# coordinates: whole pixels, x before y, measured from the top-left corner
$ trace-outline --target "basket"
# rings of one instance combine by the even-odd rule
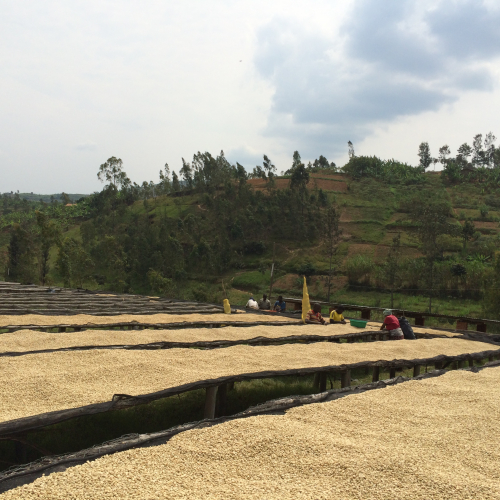
[[[368,321],[364,320],[352,319],[350,319],[350,325],[359,328],[365,328],[367,324]]]

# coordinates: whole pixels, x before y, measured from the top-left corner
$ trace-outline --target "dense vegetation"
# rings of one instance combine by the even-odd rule
[[[100,166],[98,176],[105,184],[102,191],[78,200],[76,204],[27,200],[12,194],[2,196],[0,255],[6,280],[105,289],[123,292],[157,293],[201,300],[221,301],[223,290],[231,289],[231,301],[242,302],[245,292],[263,291],[269,287],[273,245],[276,253],[274,279],[276,292],[299,294],[298,274],[308,276],[313,296],[321,299],[350,297],[355,291],[366,304],[368,293],[388,292],[395,307],[406,301],[402,297],[425,296],[430,309],[454,297],[477,305],[472,312],[498,316],[500,276],[498,221],[500,214],[500,150],[494,146],[494,137],[489,133],[484,140],[476,135],[472,147],[463,144],[453,159],[446,145],[439,150],[439,159],[432,158],[427,142],[419,146],[420,164],[416,167],[395,161],[356,155],[350,143],[350,161],[341,169],[322,156],[306,166],[295,151],[290,169],[280,178],[268,157],[249,174],[240,164],[231,165],[222,154],[198,153],[175,174],[166,164],[157,182],[132,183],[124,171],[122,161],[114,156]],[[442,174],[427,171],[437,161],[443,164]]]

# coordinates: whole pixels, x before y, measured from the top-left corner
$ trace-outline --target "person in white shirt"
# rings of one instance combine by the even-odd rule
[[[250,297],[245,307],[248,309],[254,309],[258,310],[259,308],[257,301],[255,301],[253,297]]]

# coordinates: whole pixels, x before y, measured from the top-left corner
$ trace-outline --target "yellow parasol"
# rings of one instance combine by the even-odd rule
[[[306,278],[304,277],[303,291],[302,308],[302,319],[303,323],[305,323],[307,314],[311,308],[308,291],[306,282]]]

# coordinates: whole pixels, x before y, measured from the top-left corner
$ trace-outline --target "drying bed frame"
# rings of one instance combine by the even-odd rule
[[[280,398],[248,409],[235,415],[202,420],[177,426],[163,431],[147,434],[131,434],[79,451],[56,456],[48,456],[31,463],[11,468],[0,473],[0,493],[27,484],[31,483],[41,476],[56,472],[61,472],[71,467],[95,460],[103,456],[135,448],[149,447],[165,444],[174,436],[189,430],[207,428],[229,421],[261,415],[284,415],[288,409],[300,406],[336,400],[349,395],[362,393],[392,386],[412,380],[421,380],[438,377],[446,373],[445,369],[439,369],[413,378],[399,377],[357,386],[325,391],[318,394]],[[481,367],[476,367],[465,369],[474,372],[478,372],[484,369],[500,367],[500,361],[493,361]]]
[[[126,394],[115,394],[110,401],[86,405],[80,407],[49,412],[7,421],[0,423],[0,438],[11,437],[75,418],[127,408],[152,402],[156,400],[199,389],[206,389],[205,408],[204,412],[205,418],[214,418],[216,414],[216,405],[224,409],[227,390],[236,382],[277,377],[292,376],[315,375],[315,380],[320,392],[326,391],[327,375],[334,373],[340,376],[342,388],[351,386],[351,370],[360,369],[372,370],[374,382],[378,381],[380,372],[387,369],[393,379],[397,370],[413,368],[414,377],[420,375],[421,366],[433,366],[438,370],[454,365],[458,369],[462,368],[467,364],[472,367],[475,362],[492,361],[500,359],[500,349],[497,349],[451,356],[447,355],[439,355],[432,357],[417,359],[402,359],[371,361],[364,361],[355,363],[279,370],[270,370],[238,374],[211,379],[204,379],[172,387],[151,393],[134,396]]]

